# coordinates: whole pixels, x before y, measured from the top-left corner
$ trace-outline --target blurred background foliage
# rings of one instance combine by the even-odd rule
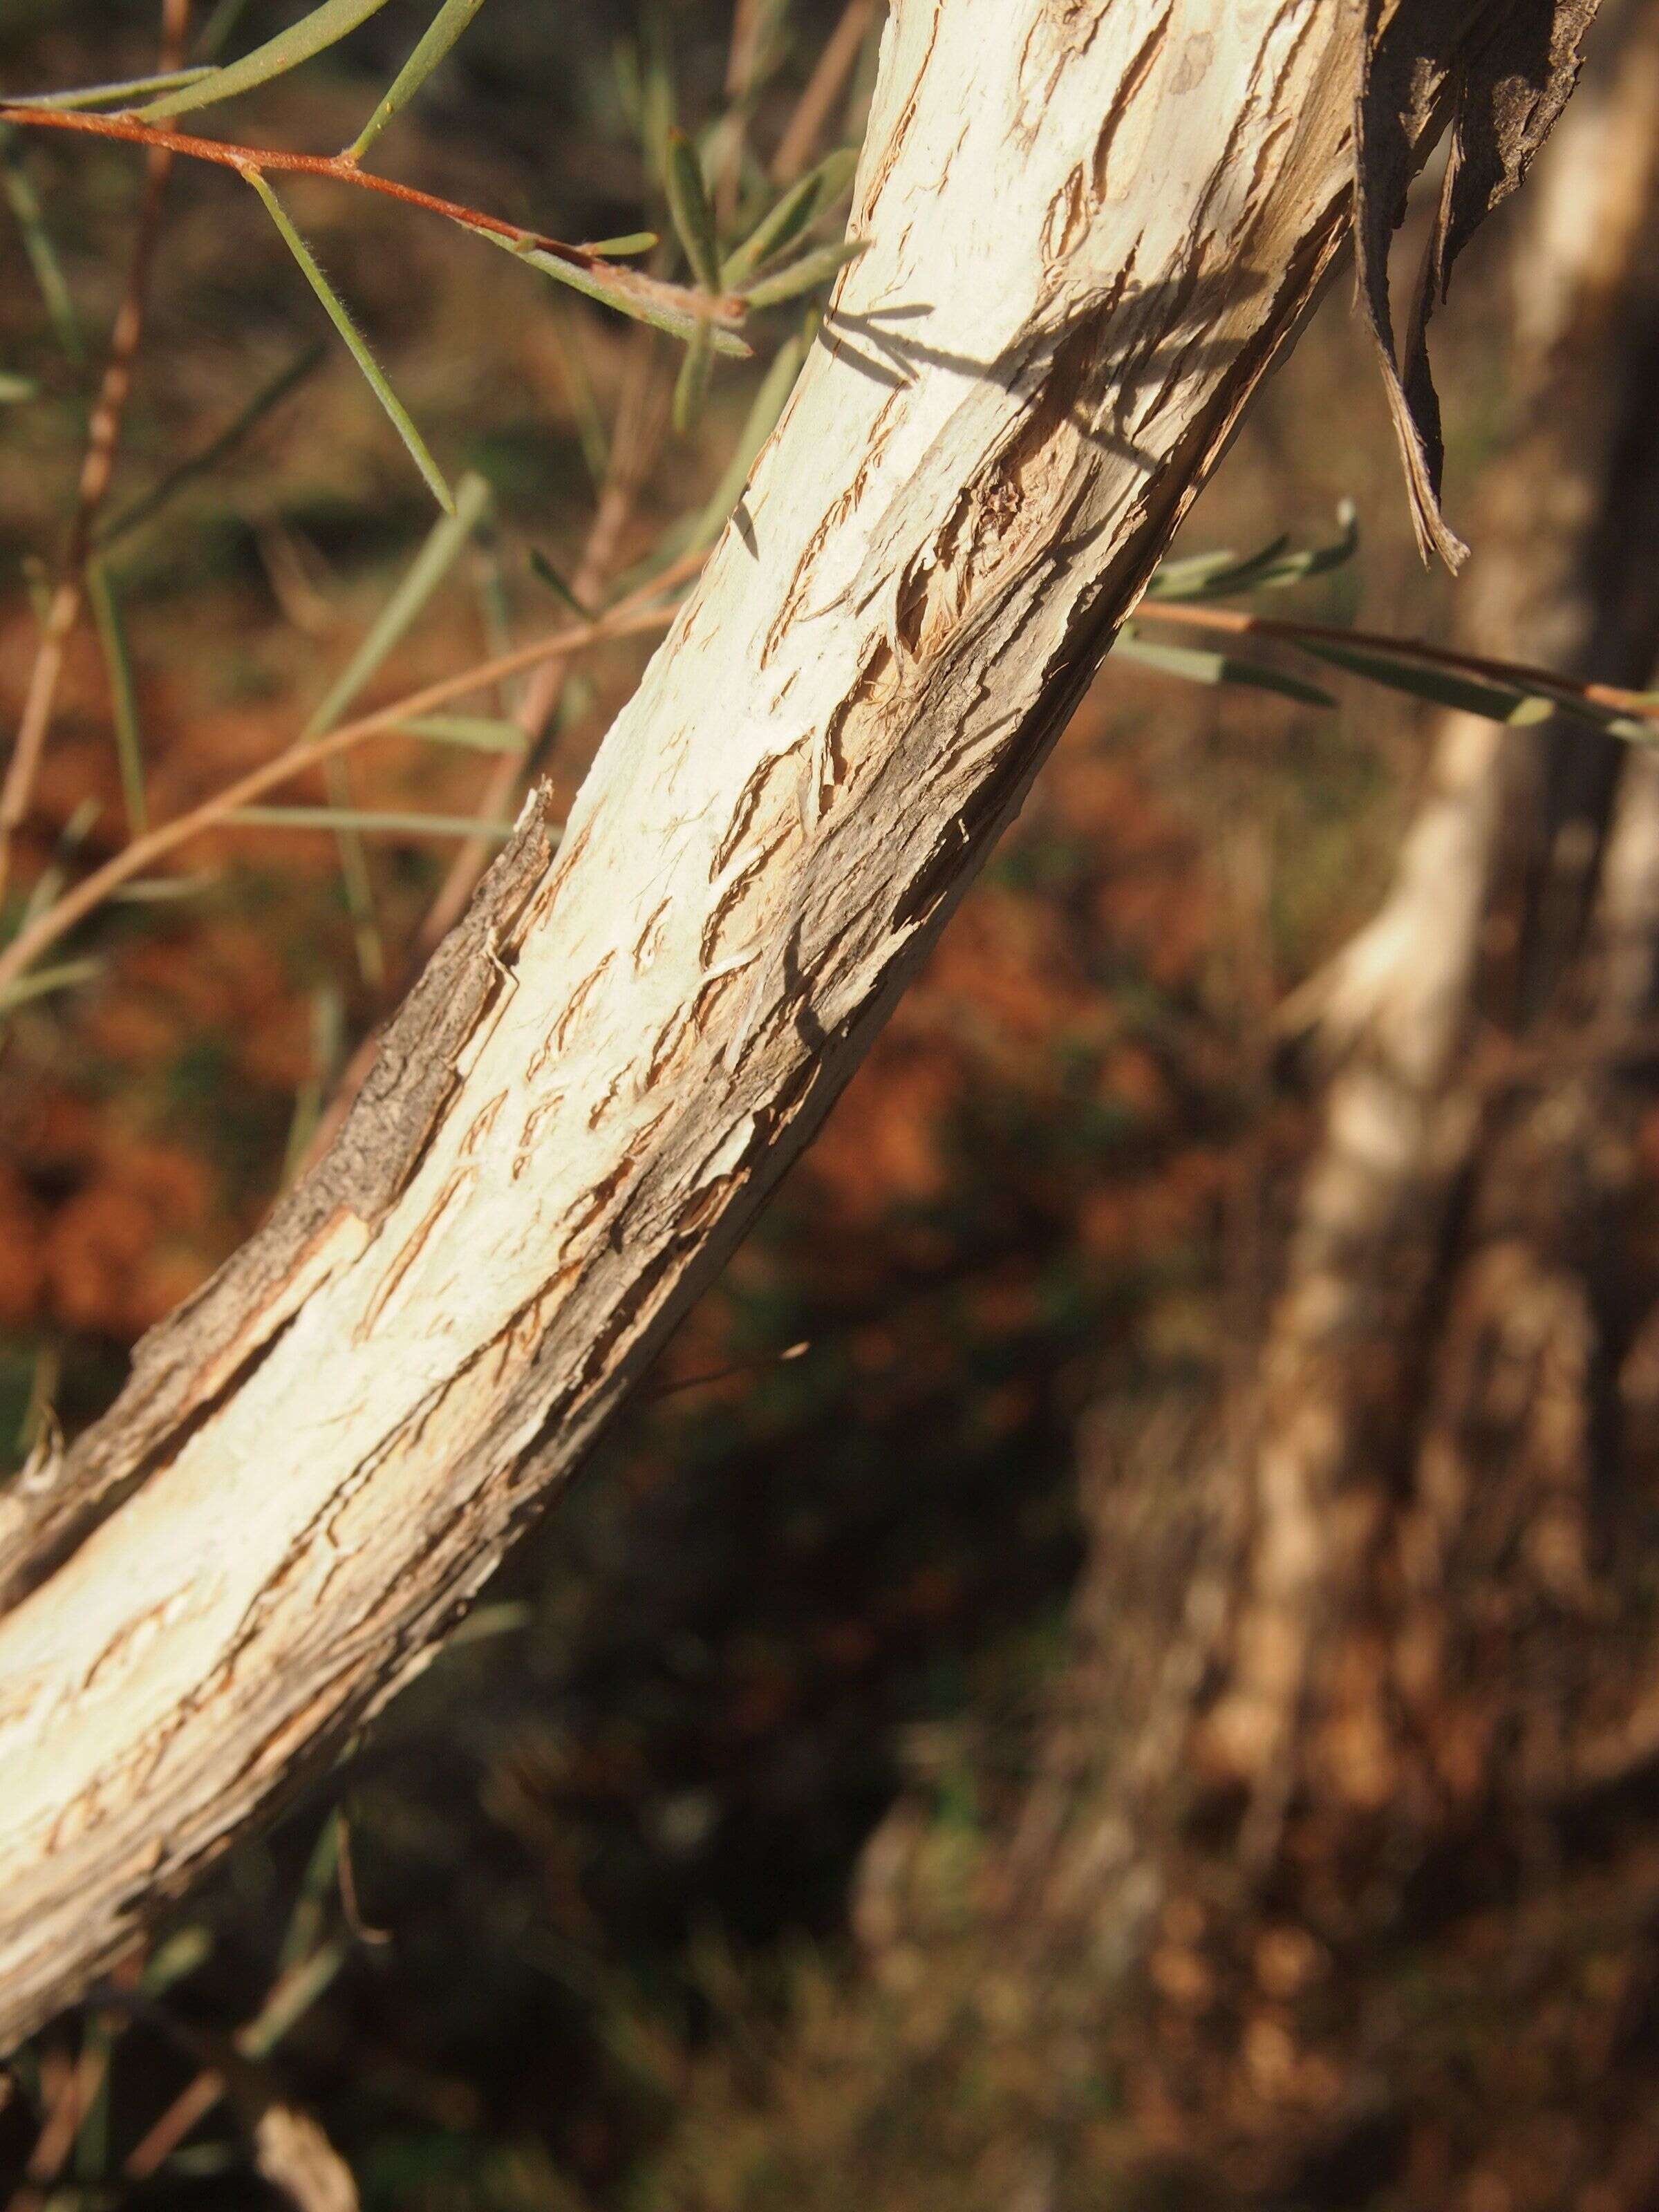
[[[1039,2005],[1006,1921],[988,1944],[982,1869],[1030,1779],[1084,1548],[1074,1436],[1091,1402],[1209,1404],[1260,1327],[1289,1176],[1310,1143],[1307,1097],[1277,1070],[1273,1011],[1376,904],[1423,761],[1417,713],[1375,693],[1324,714],[1263,693],[1200,690],[1109,665],[1014,830],[812,1149],[584,1480],[377,1735],[188,1905],[149,1969],[189,2032],[222,2039],[258,2017],[297,1961],[317,1968],[269,2056],[288,2096],[320,2121],[369,2206],[436,2212],[665,2207],[1114,2203],[1146,2145],[1104,2061],[1078,2062],[1074,2015]],[[382,1018],[453,848],[402,833],[369,840],[366,859],[386,983],[374,980],[328,834],[222,827],[162,864],[179,897],[106,908],[87,934],[97,974],[13,1015],[0,1086],[0,1444],[20,1459],[48,1401],[71,1429],[109,1402],[134,1339],[204,1280],[269,1207],[358,1041]],[[351,362],[333,346],[231,457],[123,544],[119,578],[155,817],[166,818],[294,738],[427,534],[431,504]],[[370,705],[465,665],[558,615],[529,551],[575,575],[594,507],[594,467],[637,357],[634,329],[451,229],[360,193],[295,179],[283,191],[453,483],[474,470],[491,489],[490,520],[364,696]],[[617,45],[652,51],[630,0],[492,0],[379,154],[398,177],[573,240],[636,230],[657,197],[618,89]],[[0,701],[19,713],[131,239],[143,165],[130,148],[42,133],[7,148],[41,206],[86,356],[67,354],[15,222],[0,224],[0,366],[26,394],[0,409]],[[1194,514],[1185,548],[1320,535],[1345,494],[1365,526],[1358,566],[1298,588],[1298,613],[1437,637],[1451,595],[1416,563],[1378,381],[1339,284]],[[195,451],[318,336],[319,312],[250,192],[185,162],[173,179],[112,497],[118,507]],[[222,2107],[156,2150],[150,2136],[210,2051],[140,2018],[47,2172],[40,2130],[116,2029],[98,2010],[54,2028],[17,2060],[0,2153],[26,2203],[230,2206],[268,2201]],[[12,894],[118,849],[126,828],[106,662],[87,623],[75,631]],[[339,47],[238,108],[236,130],[262,143],[332,148],[352,136],[428,12],[394,0]],[[140,74],[154,65],[151,0],[0,0],[0,71],[9,93]],[[646,557],[716,486],[766,364],[722,365],[692,434],[664,436],[629,516],[613,574]],[[1497,226],[1440,340],[1454,486],[1468,488],[1508,435],[1502,317],[1481,311],[1504,240]],[[478,756],[392,739],[355,757],[359,807],[468,814],[492,770]],[[550,773],[567,793],[645,658],[633,642],[589,654],[561,702]],[[718,113],[727,70],[730,8],[690,0],[660,15],[684,118]],[[1524,2095],[1524,2076],[1484,2086],[1497,2001],[1476,1966],[1449,1961],[1465,1990],[1429,2102]],[[774,142],[841,9],[795,0],[754,137]],[[1362,2160],[1284,2203],[1371,2203]],[[887,1865],[899,1838],[919,1940],[896,1940]],[[854,135],[868,64],[857,64],[823,143]],[[229,52],[301,11],[250,0]]]

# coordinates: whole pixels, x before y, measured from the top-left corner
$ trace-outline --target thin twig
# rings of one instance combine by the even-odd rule
[[[1652,694],[1571,678],[1558,672],[1526,663],[1492,659],[1383,633],[1265,617],[1237,610],[1196,605],[1189,602],[1142,599],[1133,617],[1135,624],[1187,625],[1235,635],[1253,635],[1294,646],[1313,644],[1373,651],[1519,690],[1554,696],[1659,724],[1659,707]]]
[[[823,50],[796,106],[774,155],[771,169],[772,181],[781,187],[793,183],[807,167],[831,110],[853,71],[873,12],[873,0],[848,0],[848,5]]]
[[[146,147],[153,152],[193,159],[234,170],[243,176],[289,173],[313,176],[370,191],[502,240],[522,251],[537,252],[604,279],[617,295],[659,304],[694,319],[733,324],[744,314],[744,302],[734,296],[712,297],[701,290],[673,284],[608,258],[586,246],[572,244],[364,169],[344,155],[324,155],[238,144],[143,124],[125,114],[101,115],[81,111],[0,106],[0,123],[27,127],[68,130]]]
[[[38,916],[0,954],[0,991],[27,970],[40,954],[104,902],[112,892],[203,831],[219,826],[228,814],[294,776],[345,752],[369,738],[397,731],[398,725],[546,660],[665,627],[676,610],[647,605],[696,572],[706,554],[684,558],[592,623],[575,625],[444,679],[314,739],[298,741],[191,810],[135,840]]]
[[[173,149],[152,143],[127,280],[113,325],[108,356],[91,418],[78,488],[58,586],[49,603],[6,775],[0,787],[0,895],[8,880],[12,836],[29,812],[64,665],[69,641],[80,620],[85,602],[85,572],[98,514],[108,490],[142,334],[149,277],[173,159]],[[177,66],[188,33],[190,0],[163,0],[160,64],[163,72]]]

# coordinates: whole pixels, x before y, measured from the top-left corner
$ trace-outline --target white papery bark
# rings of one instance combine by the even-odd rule
[[[847,273],[816,351],[708,573],[602,749],[552,865],[537,808],[398,1028],[337,1149],[246,1256],[143,1353],[130,1393],[46,1494],[15,1501],[0,1536],[21,1599],[0,1626],[0,2026],[15,2036],[76,1991],[143,1917],[422,1664],[537,1502],[571,1468],[817,1121],[1026,787],[1274,351],[1310,298],[1347,221],[1358,10],[1307,0],[900,0],[888,30],[853,226],[872,247]]]

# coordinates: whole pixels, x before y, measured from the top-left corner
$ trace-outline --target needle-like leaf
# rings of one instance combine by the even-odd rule
[[[247,92],[296,67],[343,39],[385,4],[385,0],[324,0],[322,4],[237,61],[213,70],[210,75],[147,104],[137,112],[142,121],[155,123]]]
[[[578,598],[574,589],[550,560],[540,549],[532,547],[529,557],[531,568],[539,580],[556,595],[567,608],[582,620],[590,621],[593,617]]]
[[[671,288],[657,286],[650,277],[632,271],[590,265],[536,248],[527,248],[491,232],[477,233],[523,261],[599,302],[687,343],[703,326],[711,329],[714,350],[732,358],[750,358],[753,349],[733,331],[718,320],[698,314],[664,295]]]
[[[427,605],[485,512],[490,497],[489,483],[474,473],[462,479],[453,514],[435,524],[357,648],[308,720],[303,735],[307,739],[321,736],[335,726],[382,665]]]
[[[410,416],[395,394],[345,307],[263,175],[252,169],[245,173],[384,410],[393,424],[440,506],[450,515],[455,513],[455,502],[447,485]]]
[[[781,347],[767,371],[725,471],[695,524],[685,550],[696,551],[714,542],[734,509],[760,449],[775,428],[799,374],[809,338],[799,332]]]
[[[1299,649],[1330,664],[1390,690],[1510,726],[1522,726],[1550,719],[1558,713],[1572,710],[1570,702],[1483,681],[1476,678],[1407,659],[1322,640],[1299,640]]]
[[[714,217],[696,149],[686,134],[676,127],[668,131],[665,153],[664,181],[671,215],[696,283],[712,295],[720,291],[720,267]]]
[[[672,414],[675,429],[682,437],[688,434],[699,417],[708,389],[714,354],[707,324],[698,326],[686,349],[673,394]]]
[[[436,714],[416,717],[395,725],[397,732],[441,744],[491,752],[524,751],[528,743],[524,731],[514,722],[493,718]]]
[[[740,295],[747,307],[757,310],[786,302],[831,282],[843,268],[864,252],[869,241],[860,240],[818,249],[775,274],[748,286]]]
[[[40,94],[21,94],[8,96],[10,106],[71,111],[124,105],[144,94],[159,94],[192,84],[214,73],[210,67],[200,66],[181,70]]]
[[[1329,694],[1300,678],[1261,664],[1241,660],[1231,655],[1206,650],[1168,645],[1146,640],[1126,626],[1114,647],[1114,655],[1181,679],[1211,685],[1225,685],[1266,690],[1307,704],[1329,708],[1336,703]]]
[[[22,163],[10,130],[0,131],[0,178],[21,236],[25,252],[53,331],[65,356],[76,366],[85,368],[88,357],[76,310],[32,183]]]
[[[360,161],[380,134],[422,87],[477,15],[483,0],[443,0],[432,21],[348,152],[349,160]]]
[[[148,828],[143,748],[131,660],[120,603],[106,564],[94,561],[86,568],[86,585],[109,684],[113,724],[130,836],[141,836]]]
[[[726,258],[721,272],[723,283],[729,289],[739,289],[766,262],[780,253],[807,229],[849,184],[856,166],[856,149],[836,151],[783,194],[746,240]]]
[[[262,385],[236,416],[194,454],[189,455],[152,487],[101,522],[94,532],[95,542],[106,548],[152,518],[188,483],[210,472],[234,453],[273,410],[310,375],[327,355],[327,342],[319,338]]]

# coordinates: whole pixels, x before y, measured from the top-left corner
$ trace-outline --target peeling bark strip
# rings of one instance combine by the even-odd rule
[[[1447,295],[1453,263],[1483,220],[1519,185],[1571,94],[1600,0],[1363,0],[1367,38],[1356,113],[1357,249],[1361,295],[1376,337],[1407,473],[1413,522],[1425,558],[1436,552],[1455,573],[1469,550],[1448,527],[1439,505],[1443,455],[1440,415],[1425,339],[1429,316]],[[1450,113],[1451,143],[1443,190],[1398,364],[1388,270],[1389,241],[1403,212],[1407,190],[1438,112]]]
[[[10,1535],[14,1566],[38,1583],[0,1625],[0,2026],[15,2037],[77,1992],[143,1920],[416,1671],[718,1267],[841,1085],[1008,818],[1346,230],[1362,25],[1355,9],[1304,0],[899,0],[888,28],[853,226],[872,246],[844,276],[814,355],[705,577],[600,752],[550,869],[533,807],[466,926],[392,1034],[374,1083],[329,1158],[249,1253],[146,1349],[128,1395]]]

